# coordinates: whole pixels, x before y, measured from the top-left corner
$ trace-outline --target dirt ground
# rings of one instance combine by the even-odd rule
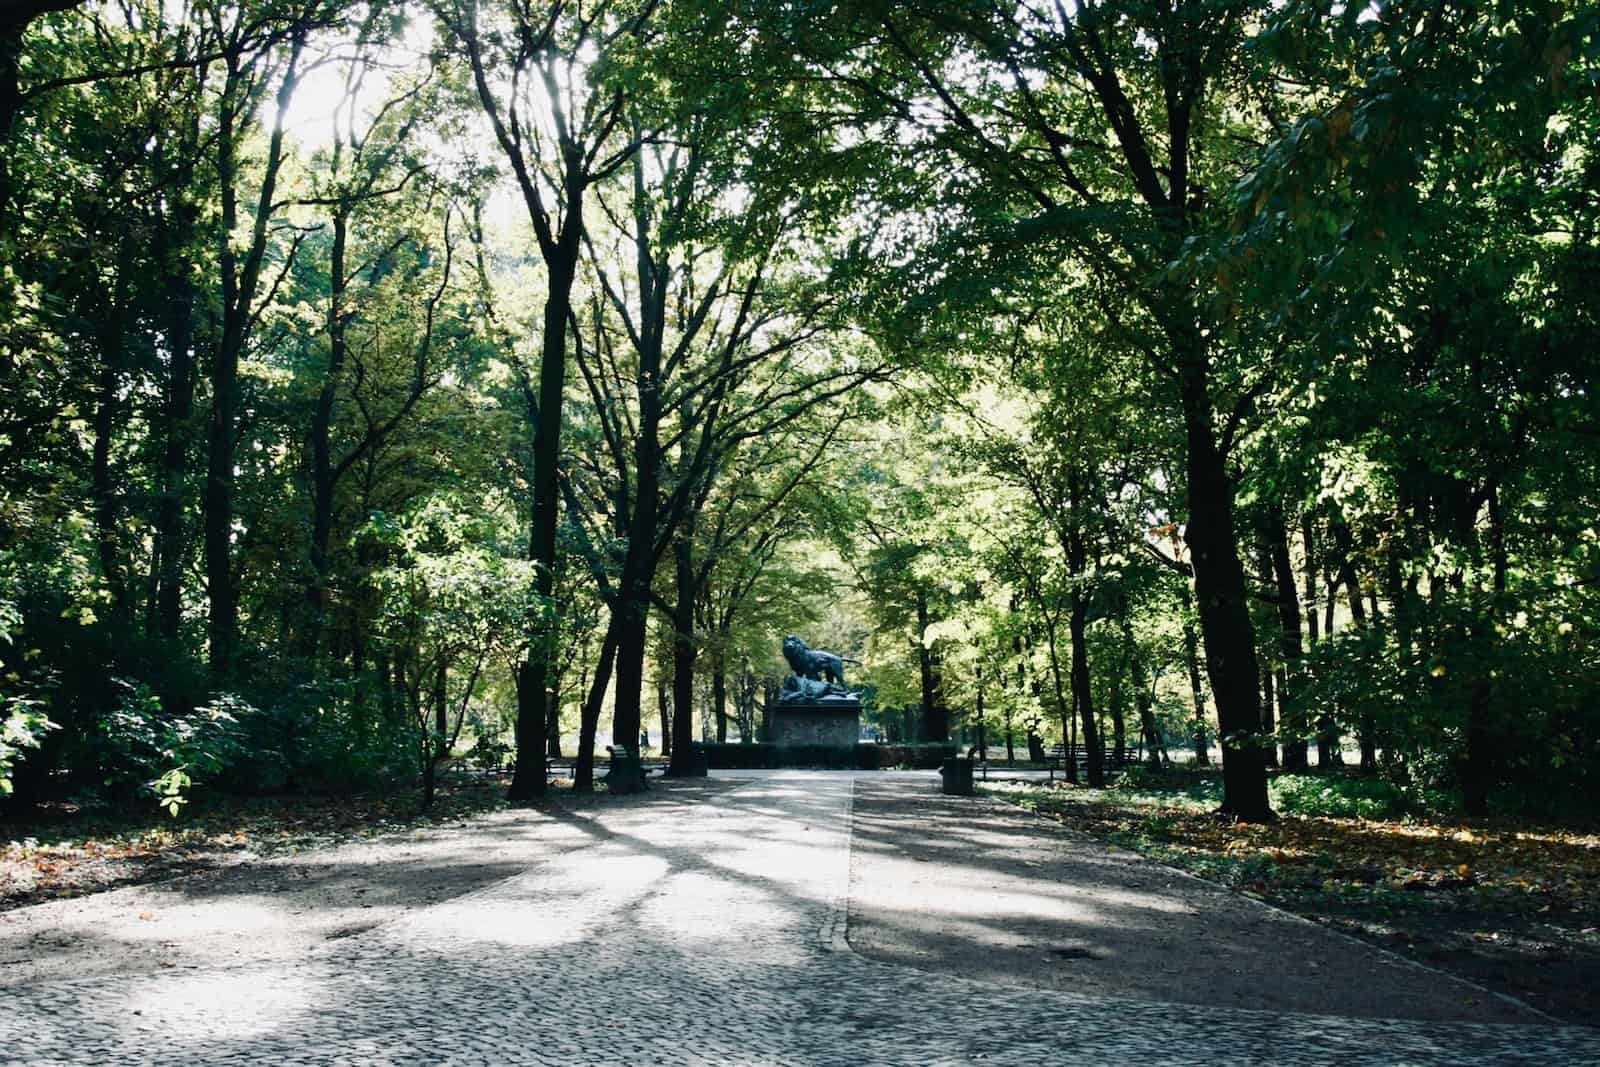
[[[937,796],[935,781],[917,790],[889,780],[862,779],[856,783],[849,935],[851,947],[871,958],[1014,985],[1120,998],[1345,1016],[1474,1022],[1542,1022],[1546,1017],[1512,1000],[1383,952],[1248,898],[1113,847],[993,799]]]
[[[0,911],[0,988],[59,978],[152,972],[163,968],[198,969],[248,961],[302,957],[329,942],[348,937],[525,870],[563,852],[589,844],[593,838],[555,816],[562,807],[683,803],[736,786],[735,781],[705,780],[657,781],[644,796],[552,799],[545,808],[508,809],[469,817],[452,823],[267,860],[245,852],[207,859],[205,868],[178,877]]]

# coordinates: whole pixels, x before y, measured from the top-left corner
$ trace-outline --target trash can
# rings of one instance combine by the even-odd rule
[[[970,758],[952,757],[943,761],[940,770],[943,779],[942,792],[947,795],[970,796],[974,794],[973,773],[974,762]]]
[[[703,777],[708,776],[708,753],[703,743],[692,742],[690,746],[689,775]]]
[[[641,759],[638,750],[623,746],[607,746],[611,757],[609,768],[604,780],[612,794],[639,792],[646,788],[645,775]]]

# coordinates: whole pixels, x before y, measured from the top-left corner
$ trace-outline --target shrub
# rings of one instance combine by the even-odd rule
[[[38,709],[37,702],[25,698],[0,695],[0,798],[12,793],[11,769],[24,750],[39,748],[44,733],[57,727]]]
[[[936,769],[947,759],[955,757],[959,754],[959,747],[952,743],[919,743],[915,744],[886,744],[857,746],[868,751],[869,769],[880,769],[890,767],[908,767],[920,769]]]
[[[197,785],[213,780],[240,755],[240,719],[255,711],[245,701],[226,693],[189,712],[170,713],[164,710],[158,696],[145,684],[122,681],[123,696],[114,709],[99,722],[98,746],[104,784],[116,790],[132,791],[153,797],[173,815],[188,801],[190,791]]]
[[[298,685],[272,694],[263,693],[263,707],[247,721],[245,750],[228,775],[228,787],[241,792],[274,792],[290,788],[336,791],[370,788],[415,773],[409,721],[404,710],[389,700],[374,679],[331,679]]]
[[[1404,813],[1408,807],[1405,796],[1395,785],[1381,779],[1315,775],[1279,775],[1270,782],[1271,803],[1281,813],[1309,816],[1356,817],[1372,819],[1390,818]]]

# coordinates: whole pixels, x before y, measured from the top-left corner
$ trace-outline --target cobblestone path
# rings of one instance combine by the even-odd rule
[[[849,875],[851,775],[796,772],[762,778],[664,818],[650,806],[563,815],[594,836],[594,842],[504,881],[356,937],[340,940],[300,963],[57,982],[0,992],[0,1061],[47,1064],[735,1064],[856,1065],[1023,1064],[1572,1064],[1600,1062],[1599,1032],[1580,1027],[1426,1024],[1209,1009],[1005,988],[868,961],[845,943]]]

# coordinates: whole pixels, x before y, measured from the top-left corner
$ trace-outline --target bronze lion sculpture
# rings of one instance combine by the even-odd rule
[[[820,682],[827,681],[843,687],[845,683],[844,662],[857,662],[827,651],[810,649],[798,635],[791,634],[784,638],[782,644],[783,655],[796,676]]]

